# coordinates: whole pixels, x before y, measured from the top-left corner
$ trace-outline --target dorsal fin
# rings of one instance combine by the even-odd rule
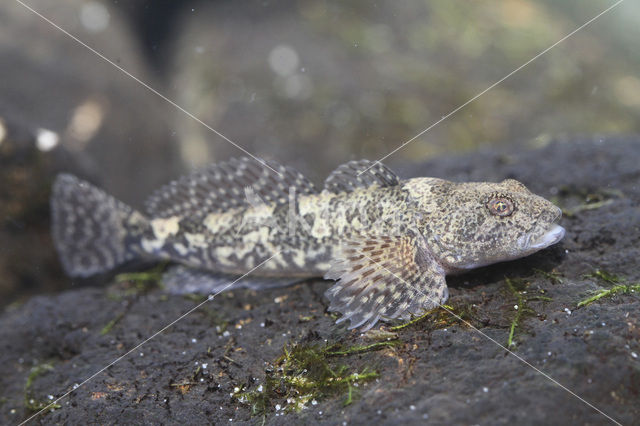
[[[374,185],[385,187],[398,185],[399,181],[398,176],[386,166],[379,162],[372,162],[368,160],[360,160],[358,161],[351,161],[341,165],[331,173],[325,181],[324,188],[332,193],[350,192],[360,188],[365,188]]]
[[[212,164],[200,170],[172,182],[157,190],[147,199],[145,204],[148,214],[153,217],[188,216],[193,220],[203,219],[208,213],[225,211],[229,209],[249,205],[245,195],[245,187],[251,187],[254,193],[267,203],[276,203],[287,202],[290,186],[295,187],[296,195],[317,193],[314,185],[301,174],[293,169],[271,161],[265,163],[282,175],[277,174],[254,159],[243,157],[224,162]]]

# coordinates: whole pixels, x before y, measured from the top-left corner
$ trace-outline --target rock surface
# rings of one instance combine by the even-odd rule
[[[423,175],[462,180],[499,180],[509,177],[519,179],[534,191],[553,200],[567,212],[561,222],[568,232],[562,243],[527,258],[481,269],[449,280],[451,309],[467,322],[461,322],[443,310],[395,332],[387,325],[364,335],[337,325],[326,311],[325,282],[316,279],[290,288],[263,292],[235,291],[221,294],[175,323],[171,322],[200,303],[192,298],[167,296],[159,289],[121,283],[102,288],[74,288],[59,294],[35,297],[20,306],[8,306],[0,317],[0,423],[17,423],[35,413],[38,407],[69,391],[120,356],[127,355],[59,401],[60,408],[42,413],[32,422],[50,423],[176,423],[205,424],[226,422],[285,424],[296,422],[338,424],[382,423],[483,424],[605,424],[611,421],[583,401],[587,401],[623,425],[640,421],[640,301],[637,293],[619,294],[578,307],[594,291],[611,287],[614,274],[623,286],[640,281],[638,262],[640,242],[640,139],[596,139],[558,142],[530,151],[506,152],[486,151],[460,157],[443,158],[401,171],[404,176]],[[291,392],[277,378],[296,369],[284,361],[292,357],[294,344],[299,348],[353,347],[357,345],[378,345],[375,349],[327,360],[336,369],[343,363],[350,372],[377,372],[374,380],[351,380],[347,390],[314,393],[301,411],[292,410]],[[514,319],[512,351],[529,365],[497,346],[507,344]],[[296,371],[298,383],[307,383],[312,371]],[[577,396],[558,386],[533,367],[556,380]],[[169,323],[167,330],[136,347]]]

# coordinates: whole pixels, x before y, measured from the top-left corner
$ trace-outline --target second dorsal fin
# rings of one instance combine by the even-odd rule
[[[398,185],[399,181],[398,176],[386,166],[379,162],[372,162],[368,160],[360,160],[358,161],[351,161],[341,165],[331,173],[325,181],[324,188],[330,192],[336,193],[347,192],[351,192],[356,189],[365,188],[374,185],[385,187]]]
[[[238,207],[249,205],[245,195],[245,188],[248,187],[266,203],[277,203],[286,202],[290,187],[294,186],[297,195],[317,193],[314,185],[300,173],[291,168],[269,161],[267,167],[253,159],[244,157],[213,164],[172,182],[157,190],[147,199],[145,204],[148,214],[153,217],[168,217],[178,215],[188,215],[192,220],[202,219],[212,212],[219,212]],[[276,170],[278,174],[269,168]]]

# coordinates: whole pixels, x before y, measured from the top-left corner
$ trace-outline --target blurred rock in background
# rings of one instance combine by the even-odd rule
[[[32,130],[43,129],[51,132],[51,141],[40,148],[44,151],[51,151],[60,146],[71,152],[75,162],[92,171],[97,182],[124,200],[141,206],[141,196],[180,171],[180,161],[168,122],[169,113],[174,114],[174,109],[142,86],[16,2],[5,2],[0,5],[0,90],[0,111],[19,120]],[[58,4],[40,0],[27,2],[33,8],[137,77],[153,86],[159,85],[146,63],[127,23],[113,7],[101,2],[74,0]]]
[[[167,75],[179,103],[254,153],[294,163],[317,180],[348,158],[379,158],[425,129],[587,21],[609,4],[601,1],[571,2],[496,1],[476,3],[461,1],[437,2],[323,2],[300,0],[293,3],[261,2],[229,2],[203,3],[181,16],[174,46],[175,55]],[[637,25],[640,9],[637,5],[623,4],[541,57],[398,152],[388,162],[423,161],[438,154],[474,150],[483,146],[546,142],[551,138],[577,134],[637,133],[640,127],[640,34]],[[205,127],[176,114],[183,156],[190,165],[239,154],[235,148],[214,137]]]
[[[0,306],[34,293],[69,288],[70,280],[63,275],[51,242],[49,230],[49,197],[51,184],[56,173],[63,171],[72,172],[97,183],[124,200],[138,206],[142,204],[142,195],[179,173],[181,161],[169,126],[167,111],[174,113],[173,109],[137,83],[17,3],[5,2],[0,5],[0,149]],[[60,3],[30,1],[30,5],[56,23],[145,81],[155,80],[139,50],[126,21],[104,3],[75,1]]]
[[[51,157],[36,148],[39,135],[41,144],[53,136],[42,132],[37,135],[28,131],[25,126],[3,114],[0,125],[0,306],[12,302],[19,293],[24,296],[44,290],[61,290],[68,286],[57,260],[51,241],[48,224],[49,189],[53,172]]]
[[[295,166],[318,183],[338,164],[357,158],[378,159],[437,122],[614,3],[599,0],[543,1],[518,0],[478,2],[458,0],[443,2],[351,2],[299,0],[292,2],[254,1],[90,1],[70,0],[63,3],[29,0],[28,5],[252,153]],[[139,207],[150,190],[194,167],[244,153],[18,3],[8,2],[0,4],[0,120],[19,133],[6,139],[25,147],[29,154],[16,161],[14,148],[3,151],[1,180],[3,226],[30,215],[29,229],[38,229],[45,242],[48,223],[46,201],[52,174],[63,169],[89,178],[123,200]],[[576,135],[638,134],[640,125],[640,4],[626,1],[426,132],[385,161],[393,166],[422,162],[437,155],[509,145],[525,148]],[[29,252],[3,238],[0,257],[29,259]],[[35,259],[32,266],[25,263],[22,272],[5,272],[2,283],[21,281],[10,274],[32,273],[40,265]],[[51,254],[50,244],[23,246]],[[34,211],[27,204],[37,199],[39,204]],[[45,280],[32,279],[34,287]],[[17,239],[22,231],[12,228]]]

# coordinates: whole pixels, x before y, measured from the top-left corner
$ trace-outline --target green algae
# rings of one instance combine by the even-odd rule
[[[54,369],[53,365],[49,363],[43,363],[32,367],[25,384],[25,397],[24,403],[25,409],[32,412],[36,412],[46,408],[52,410],[61,408],[60,404],[37,400],[31,395],[31,387],[37,378]]]
[[[529,302],[538,301],[548,302],[553,300],[551,298],[537,294],[530,294],[527,290],[529,284],[527,281],[520,279],[512,279],[505,276],[505,282],[509,291],[515,299],[514,309],[515,313],[510,323],[506,347],[509,348],[515,345],[514,337],[518,328],[522,323],[525,317],[534,315],[536,314],[535,310],[530,307]]]
[[[558,273],[554,271],[548,272],[540,269],[534,268],[533,271],[537,274],[547,279],[553,284],[562,284],[563,282],[562,276]]]
[[[124,313],[120,313],[113,319],[106,324],[102,329],[100,333],[100,335],[105,335],[109,333],[113,328],[114,326],[118,324],[125,314]]]
[[[148,270],[140,272],[122,273],[115,276],[115,282],[119,284],[126,284],[127,286],[124,291],[125,296],[140,294],[158,286],[161,285],[162,277],[167,265],[167,262],[163,262]]]
[[[573,217],[585,211],[596,210],[613,204],[616,200],[624,197],[622,191],[616,189],[602,188],[594,190],[569,188],[565,187],[559,191],[564,195],[565,202],[568,197],[580,200],[579,204],[571,207],[563,207],[562,212],[565,217]],[[559,204],[564,204],[557,200],[552,200]]]
[[[625,279],[605,271],[597,269],[594,272],[584,275],[584,278],[595,278],[612,285],[612,287],[597,290],[590,296],[576,303],[578,308],[583,307],[603,298],[612,297],[617,294],[629,294],[640,293],[640,283],[630,283]]]
[[[309,404],[325,398],[344,396],[343,405],[350,405],[355,397],[355,390],[358,385],[379,377],[379,373],[373,369],[366,367],[359,371],[336,360],[358,354],[390,348],[400,343],[396,340],[363,345],[345,346],[341,344],[322,345],[312,344],[296,344],[285,346],[282,354],[266,370],[264,383],[248,392],[244,387],[237,389],[233,396],[242,403],[251,405],[253,415],[264,415],[268,412],[280,409],[276,401],[287,401],[282,410],[290,412],[298,412]]]
[[[332,351],[328,350],[326,353],[327,356],[345,356],[378,350],[382,349],[384,347],[391,347],[397,345],[399,341],[387,341],[379,342],[367,345],[355,345],[345,349]]]
[[[605,297],[611,297],[617,294],[623,294],[640,293],[640,284],[635,284],[633,285],[616,285],[608,289],[603,289],[599,290],[593,295],[581,301],[576,305],[579,307],[586,306],[593,302]]]
[[[398,331],[422,322],[428,318],[426,324],[427,330],[434,330],[446,328],[460,323],[469,324],[473,321],[477,321],[474,315],[474,307],[470,304],[463,304],[459,305],[443,305],[428,311],[423,314],[412,319],[402,324],[390,328],[391,331]]]

